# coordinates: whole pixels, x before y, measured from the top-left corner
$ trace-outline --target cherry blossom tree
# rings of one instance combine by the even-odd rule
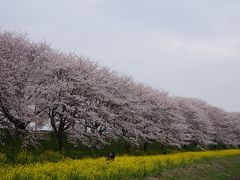
[[[203,148],[209,146],[210,144],[214,144],[213,138],[213,134],[214,128],[212,123],[209,119],[206,111],[208,107],[207,103],[198,99],[194,98],[185,98],[177,97],[175,100],[177,101],[185,119],[188,126],[186,130],[186,134],[190,135],[189,143],[194,143],[200,147]]]
[[[10,32],[0,32],[0,127],[15,132],[18,137],[22,139],[23,144],[33,143],[34,135],[32,126],[42,126],[49,123],[56,136],[60,151],[64,151],[63,142],[65,137],[75,145],[81,143],[92,148],[99,148],[113,140],[123,139],[127,149],[132,145],[142,146],[145,151],[149,144],[156,141],[165,146],[173,146],[179,148],[194,142],[200,147],[205,148],[212,144],[222,143],[228,146],[239,146],[240,125],[240,113],[228,113],[201,100],[192,98],[186,98],[170,96],[167,92],[158,90],[144,84],[135,82],[131,77],[121,75],[88,59],[72,53],[66,54],[50,48],[46,43],[32,43],[23,35]]]
[[[28,136],[33,134],[29,132],[30,123],[34,121],[34,117],[32,105],[32,97],[29,93],[31,88],[35,85],[35,80],[36,75],[35,70],[39,64],[39,56],[40,44],[38,45],[29,42],[24,35],[18,34],[13,33],[15,32],[0,32],[0,95],[0,122],[1,126],[10,130],[9,132],[15,132],[18,137],[22,139],[25,144],[33,143],[33,140]]]

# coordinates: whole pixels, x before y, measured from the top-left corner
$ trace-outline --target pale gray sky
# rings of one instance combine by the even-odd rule
[[[103,65],[110,67],[122,74],[130,75],[137,81],[144,82],[156,88],[167,90],[170,94],[191,97],[198,97],[214,105],[229,111],[240,111],[240,0],[235,0],[112,0],[0,0],[0,28],[29,33],[29,38],[35,41],[47,40],[53,48],[57,48],[67,52],[72,51],[89,57]]]

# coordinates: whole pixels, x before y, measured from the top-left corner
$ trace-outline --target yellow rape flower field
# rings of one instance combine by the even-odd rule
[[[189,164],[198,160],[205,158],[216,158],[226,156],[240,155],[240,149],[232,149],[230,150],[204,151],[202,152],[185,152],[173,154],[164,155],[142,156],[125,156],[117,157],[114,161],[110,162],[106,162],[106,158],[98,158],[94,159],[90,158],[78,160],[66,159],[63,161],[56,163],[49,163],[49,162],[24,165],[1,165],[0,170],[0,179],[4,180],[7,179],[75,179],[130,179],[138,177],[142,177],[151,176],[154,172],[159,171],[163,168],[177,166],[183,164]]]

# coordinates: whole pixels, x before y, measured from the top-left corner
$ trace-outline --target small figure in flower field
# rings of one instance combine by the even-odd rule
[[[109,162],[114,160],[116,156],[115,153],[116,152],[111,152],[113,153],[106,154],[105,158],[106,156],[106,161]]]

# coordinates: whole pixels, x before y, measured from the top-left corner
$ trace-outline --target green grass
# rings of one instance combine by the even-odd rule
[[[166,180],[227,180],[240,179],[240,157],[239,155],[237,156],[223,157],[215,159],[204,159],[189,165],[184,165],[179,167],[164,169],[162,171],[156,172],[155,173],[152,177],[148,177],[145,179],[151,180],[155,180],[159,179]]]

